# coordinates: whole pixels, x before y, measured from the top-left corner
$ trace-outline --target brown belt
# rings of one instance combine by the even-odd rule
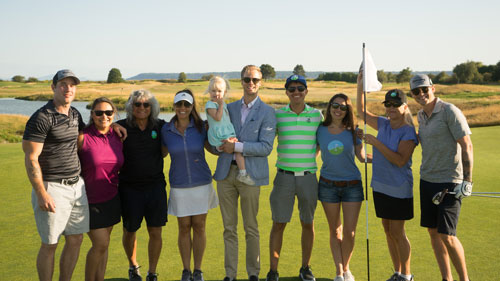
[[[342,181],[333,181],[325,178],[321,176],[320,175],[320,180],[321,180],[329,184],[334,185],[340,187],[345,187],[349,185],[355,185],[360,183],[361,182],[360,180]]]

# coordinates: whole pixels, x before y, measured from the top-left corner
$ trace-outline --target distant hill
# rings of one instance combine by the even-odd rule
[[[179,73],[141,73],[126,79],[127,80],[144,80],[149,79],[153,80],[172,79],[178,79]],[[194,73],[186,73],[188,79],[192,79],[194,80],[201,79],[203,75],[208,75],[212,74],[224,77],[228,79],[240,79],[240,71],[233,71],[231,72],[216,72]],[[291,71],[276,71],[276,75],[275,79],[285,79],[294,73]],[[311,72],[306,72],[307,78],[313,79],[317,78],[319,74],[325,73],[325,71],[309,71]],[[442,71],[413,71],[412,74],[437,74]],[[451,76],[452,72],[450,71],[444,71]],[[400,72],[398,71],[391,71],[392,73],[397,74]]]

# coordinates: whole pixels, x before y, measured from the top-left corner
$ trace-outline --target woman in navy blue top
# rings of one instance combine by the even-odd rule
[[[218,199],[212,184],[211,172],[206,161],[204,147],[211,152],[211,147],[208,143],[207,129],[197,112],[192,92],[186,89],[177,93],[174,98],[175,116],[163,126],[161,134],[162,140],[162,149],[164,156],[170,154],[171,164],[169,172],[170,193],[168,205],[168,214],[177,216],[179,232],[178,245],[183,265],[181,281],[203,281],[201,266],[203,255],[206,245],[205,227],[208,210],[217,207]],[[194,272],[191,272],[191,248],[194,260]],[[194,233],[191,239],[191,232]]]
[[[418,142],[411,113],[408,106],[406,95],[401,90],[393,89],[386,93],[384,103],[387,117],[378,116],[370,112],[366,111],[366,122],[369,126],[378,131],[377,137],[370,134],[365,134],[364,139],[366,143],[373,146],[373,155],[372,166],[373,170],[371,183],[376,213],[377,217],[381,218],[395,272],[388,280],[414,280],[410,268],[411,247],[404,228],[405,221],[413,218],[413,179],[411,167],[411,156]],[[358,76],[357,101],[358,116],[363,116],[364,110],[362,72]]]

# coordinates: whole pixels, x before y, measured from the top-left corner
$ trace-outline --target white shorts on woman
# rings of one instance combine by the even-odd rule
[[[211,183],[209,184],[195,187],[183,188],[170,188],[170,194],[168,202],[168,214],[179,217],[193,216],[208,213],[209,208],[210,209],[216,208],[219,204],[217,195]]]

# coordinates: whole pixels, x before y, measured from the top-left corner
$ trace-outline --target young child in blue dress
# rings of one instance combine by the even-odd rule
[[[230,119],[226,103],[223,101],[229,89],[229,82],[220,76],[215,76],[210,79],[206,93],[210,94],[210,99],[206,104],[205,108],[209,125],[208,136],[208,140],[211,145],[217,147],[221,146],[224,140],[231,142],[237,142],[235,131]],[[238,176],[235,179],[248,185],[255,185],[255,183],[246,171],[244,156],[240,152],[235,152],[235,158],[239,172]]]

